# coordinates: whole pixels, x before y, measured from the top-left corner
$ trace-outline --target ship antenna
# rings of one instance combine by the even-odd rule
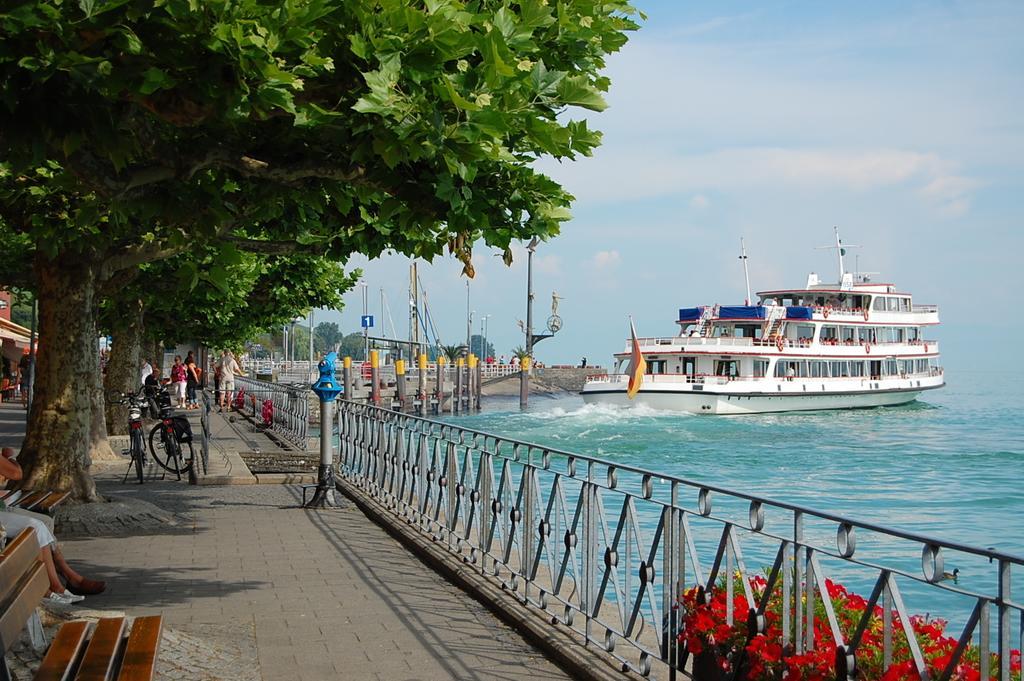
[[[834,230],[836,242],[834,246],[830,245],[829,246],[817,247],[820,250],[824,249],[828,250],[835,249],[837,253],[839,269],[839,282],[842,283],[846,273],[843,259],[847,249],[854,248],[860,248],[860,245],[848,245],[843,243],[840,237],[838,226],[834,226]]]
[[[748,257],[745,250],[745,246],[743,236],[740,240],[741,244],[741,254],[739,257],[743,264],[744,275],[746,288],[746,292],[747,296],[744,304],[750,306],[751,297],[751,293],[749,276],[748,265],[747,261]]]

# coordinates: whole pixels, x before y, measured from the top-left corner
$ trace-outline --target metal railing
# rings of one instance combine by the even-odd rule
[[[237,403],[238,393],[242,392],[243,410],[251,410],[252,418],[259,424],[264,424],[288,442],[303,450],[307,449],[310,414],[310,384],[285,385],[242,377],[235,377],[235,394],[230,396],[233,403]],[[266,425],[264,407],[268,399],[272,409],[269,413],[270,423]]]
[[[210,394],[207,390],[201,388],[200,392],[202,401],[202,405],[200,414],[201,430],[201,457],[203,472],[204,476],[208,473],[209,461],[209,448],[212,431],[210,425],[210,413],[212,409],[212,402]]]
[[[767,578],[766,594],[782,589],[781,643],[798,654],[814,648],[816,623],[830,631],[846,670],[839,678],[854,679],[856,662],[867,625],[882,632],[885,660],[893,660],[893,649],[908,651],[919,678],[929,678],[922,647],[912,627],[908,599],[914,597],[934,616],[944,607],[963,628],[942,678],[949,678],[970,643],[978,656],[982,678],[1010,679],[1011,645],[1021,642],[1024,606],[1011,595],[1011,571],[1024,565],[1024,558],[888,527],[712,485],[346,401],[339,402],[340,476],[375,498],[397,516],[509,592],[552,626],[563,627],[583,645],[600,647],[626,669],[657,678],[690,677],[689,653],[678,639],[682,619],[677,600],[688,587],[727,589],[727,620],[744,619],[762,627],[768,597],[759,598],[751,587],[755,577]],[[856,628],[838,624],[829,590],[829,578],[871,595]],[[957,565],[951,577],[944,565]]]

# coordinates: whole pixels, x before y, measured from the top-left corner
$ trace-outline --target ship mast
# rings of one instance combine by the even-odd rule
[[[840,237],[838,226],[834,226],[834,231],[836,242],[834,246],[833,245],[818,247],[818,249],[830,250],[835,249],[837,254],[839,269],[839,281],[841,285],[844,280],[846,273],[844,262],[844,257],[848,248],[860,248],[860,245],[847,245],[843,243]]]
[[[745,279],[746,293],[745,305],[750,305],[751,297],[750,281],[749,278],[748,265],[747,261],[748,257],[745,250],[745,246],[743,236],[740,240],[741,244],[741,254],[739,257],[743,264],[744,276]]]

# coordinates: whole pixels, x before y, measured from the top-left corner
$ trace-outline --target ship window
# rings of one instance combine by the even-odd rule
[[[841,327],[842,342],[847,343],[851,343],[855,340],[856,332],[856,327]]]
[[[735,378],[739,376],[738,360],[715,360],[715,375]]]
[[[918,340],[919,336],[919,329],[916,327],[908,327],[907,330],[907,337],[908,341],[914,341]]]
[[[682,365],[683,367],[682,371],[684,374],[691,375],[695,374],[696,370],[696,357],[684,357],[682,361]]]
[[[753,363],[753,373],[754,377],[763,377],[766,375],[769,362],[768,360],[763,360],[755,359]]]
[[[850,367],[850,375],[854,377],[862,377],[865,375],[864,370],[864,366],[863,362],[859,361],[849,361]]]
[[[884,371],[885,375],[893,376],[898,374],[898,370],[897,363],[895,359],[887,359],[884,363]]]
[[[879,296],[875,297],[872,305],[872,309],[878,311],[884,311],[886,308],[885,298]]]
[[[823,326],[821,332],[821,342],[830,343],[830,344],[837,340],[838,336],[838,330],[836,326]]]
[[[797,333],[797,340],[809,340],[813,339],[814,335],[814,327],[811,325],[797,325],[796,329]]]
[[[666,373],[667,360],[661,359],[649,359],[646,361],[647,367],[646,374],[662,374]]]
[[[888,311],[899,311],[899,299],[894,297],[887,297],[887,303]]]
[[[906,312],[910,312],[912,309],[911,298],[900,298],[900,310]]]
[[[830,363],[831,376],[834,378],[839,377],[849,377],[849,370],[848,363],[844,361],[835,361]]]

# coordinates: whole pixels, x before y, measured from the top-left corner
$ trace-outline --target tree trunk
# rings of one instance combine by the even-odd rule
[[[159,370],[161,378],[167,378],[162,366],[164,349],[162,340],[152,340],[144,343],[143,348],[143,356],[149,360],[152,367]]]
[[[40,254],[35,263],[38,286],[40,347],[37,358],[32,408],[19,460],[25,474],[23,485],[27,488],[71,491],[77,500],[98,500],[94,482],[86,468],[91,440],[92,410],[91,394],[98,368],[94,298],[96,274],[88,258],[70,256],[50,261]]]
[[[92,370],[90,378],[89,393],[91,405],[90,426],[90,443],[85,462],[86,469],[95,461],[116,461],[120,458],[114,453],[109,443],[104,410],[105,398],[102,375],[99,362],[99,352],[100,348],[97,328],[95,324],[96,317],[94,312],[92,317],[93,323],[91,338],[93,339]]]
[[[125,306],[126,327],[115,330],[104,382],[105,393],[124,393],[137,390],[139,386],[139,368],[141,363],[143,323],[141,301],[135,301],[129,306]],[[105,410],[107,432],[112,435],[127,435],[127,406],[108,401]]]

